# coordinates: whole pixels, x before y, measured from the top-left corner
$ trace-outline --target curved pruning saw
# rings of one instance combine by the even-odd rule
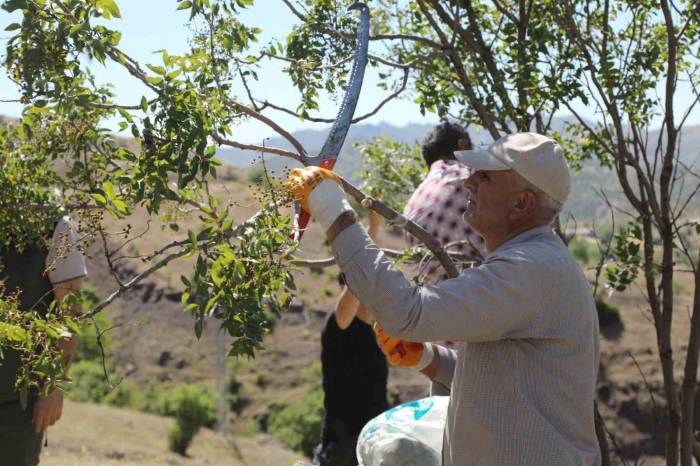
[[[314,157],[303,154],[301,160],[304,166],[317,166],[327,169],[332,170],[338,157],[349,130],[359,97],[364,77],[364,73],[368,60],[369,30],[370,26],[369,22],[370,18],[369,8],[363,2],[355,2],[347,10],[360,10],[360,23],[357,35],[354,61],[349,83],[337,116],[319,154]],[[301,239],[310,219],[310,214],[304,210],[296,203],[295,223],[297,234],[297,241]]]

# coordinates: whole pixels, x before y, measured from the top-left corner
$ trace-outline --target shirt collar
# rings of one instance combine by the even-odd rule
[[[429,171],[431,171],[443,168],[443,166],[451,166],[458,163],[459,162],[455,160],[451,160],[439,159],[432,164]]]
[[[545,235],[553,235],[552,231],[549,225],[542,225],[544,226],[535,227],[531,229],[525,231],[508,240],[493,251],[489,252],[485,259],[486,259],[496,252],[520,243],[523,243],[529,241],[538,236]]]

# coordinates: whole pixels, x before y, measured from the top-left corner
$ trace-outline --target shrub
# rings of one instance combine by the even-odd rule
[[[231,374],[228,381],[227,392],[227,400],[230,411],[234,412],[239,416],[244,406],[249,403],[249,399],[243,395],[242,391],[243,387],[242,383],[236,378],[234,374]]]
[[[302,377],[309,383],[316,387],[320,387],[322,379],[322,365],[320,361],[315,361],[306,367],[301,371]]]
[[[272,406],[268,421],[268,432],[279,440],[285,445],[293,450],[301,452],[307,456],[311,457],[320,437],[323,418],[323,394],[321,390],[315,389],[298,402],[287,406]]]
[[[79,335],[80,341],[77,349],[74,355],[74,361],[88,360],[102,362],[102,355],[98,343],[97,332],[93,320],[87,319],[82,322]],[[82,308],[86,311],[93,307],[99,300],[94,288],[87,285],[82,289]],[[105,310],[95,315],[95,320],[100,331],[104,331],[112,326],[112,322]],[[108,355],[111,347],[111,341],[107,334],[102,334],[100,340],[106,356]]]
[[[603,327],[615,324],[621,324],[621,319],[619,309],[615,306],[611,304],[606,302],[602,297],[597,297],[595,300],[596,307],[598,315],[599,325]]]
[[[74,363],[71,368],[69,374],[72,381],[72,387],[67,392],[67,396],[74,401],[99,403],[110,390],[109,384],[105,376],[103,367],[100,363],[90,360],[82,360]]]
[[[123,380],[110,391],[102,398],[101,402],[110,405],[120,407],[125,407],[139,410],[143,403],[143,394],[138,384],[131,380]]]
[[[267,184],[266,182],[265,171],[261,165],[257,165],[252,168],[248,171],[247,181],[252,184],[260,186],[260,185]]]
[[[585,265],[598,260],[599,256],[599,251],[596,244],[586,238],[575,236],[569,241],[568,246],[570,251],[579,262]]]
[[[260,373],[256,375],[254,382],[257,387],[263,389],[267,387],[269,383],[269,379],[267,375],[263,373]]]
[[[215,421],[216,405],[215,397],[211,389],[203,384],[188,384],[177,386],[168,392],[164,401],[165,414],[174,416],[176,422],[169,432],[169,448],[174,452],[184,455],[192,440],[202,426],[213,426]]]

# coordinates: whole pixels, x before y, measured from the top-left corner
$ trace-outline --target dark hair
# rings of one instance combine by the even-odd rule
[[[344,273],[340,272],[338,275],[338,283],[341,287],[346,285],[346,282]]]
[[[430,131],[424,139],[422,145],[422,155],[428,168],[437,160],[455,160],[454,151],[459,150],[459,139],[465,140],[465,145],[464,149],[472,149],[472,143],[468,133],[463,127],[455,123],[447,122],[442,122]]]

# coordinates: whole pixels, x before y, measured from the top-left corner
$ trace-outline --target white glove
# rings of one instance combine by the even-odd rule
[[[343,212],[353,210],[346,198],[344,192],[334,180],[326,179],[319,184],[308,196],[308,204],[311,216],[317,220],[323,227],[324,231],[328,230],[333,223]]]

